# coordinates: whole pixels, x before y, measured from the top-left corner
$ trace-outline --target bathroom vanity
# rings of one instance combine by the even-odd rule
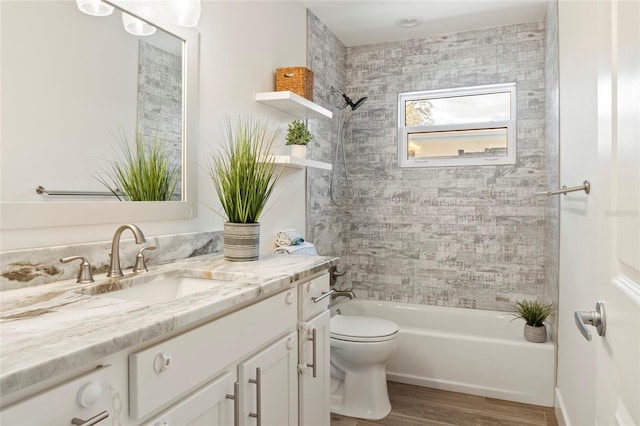
[[[74,280],[2,292],[1,331],[3,337],[0,422],[4,425],[118,424],[179,425],[196,424],[219,425],[329,425],[329,296],[328,270],[336,259],[321,257],[291,256],[270,256],[255,262],[227,263],[218,254],[162,266],[157,271],[116,280],[102,278],[89,285],[76,284]],[[139,287],[152,294],[154,284],[184,292],[157,301],[143,292],[132,296],[129,290]],[[188,283],[210,280],[211,289],[187,289]]]

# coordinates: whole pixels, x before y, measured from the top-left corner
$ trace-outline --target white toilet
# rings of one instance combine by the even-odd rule
[[[394,322],[378,318],[342,315],[334,315],[330,321],[331,396],[331,412],[345,416],[378,420],[388,415],[391,410],[386,381],[385,364],[395,350],[399,327]]]

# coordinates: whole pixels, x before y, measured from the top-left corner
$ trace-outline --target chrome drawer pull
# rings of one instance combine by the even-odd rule
[[[249,379],[249,383],[256,384],[256,413],[249,413],[249,417],[256,418],[257,422],[257,426],[261,426],[261,369],[259,366],[256,370],[256,379]]]
[[[234,395],[226,394],[226,398],[234,401],[234,426],[239,426],[240,411],[239,400],[238,402],[239,386],[239,382],[235,382],[234,385]]]
[[[104,411],[89,419],[85,420],[77,418],[76,417],[72,418],[71,422],[73,425],[82,426],[90,426],[94,425],[107,418],[108,418],[109,415],[107,411]]]
[[[316,378],[317,374],[317,329],[315,328],[313,329],[312,330],[312,336],[309,340],[313,341],[312,342],[312,349],[313,353],[312,358],[312,364],[306,364],[307,367],[311,367],[313,372],[312,374],[313,378]]]
[[[335,289],[331,289],[330,291],[326,292],[322,292],[322,295],[318,297],[313,297],[312,300],[315,303],[317,303],[335,293]]]

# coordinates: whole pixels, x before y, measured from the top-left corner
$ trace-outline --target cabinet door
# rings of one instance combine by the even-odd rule
[[[285,426],[298,424],[297,341],[297,336],[295,332],[280,339],[247,360],[239,364],[238,371],[240,385],[241,405],[240,425],[257,426]]]
[[[301,330],[300,343],[302,356],[300,361],[301,365],[300,386],[300,426],[330,426],[330,420],[330,312],[326,311],[308,322]]]
[[[183,399],[160,415],[143,424],[149,426],[203,425],[214,426],[230,426],[234,424],[234,401],[226,396],[234,396],[234,386],[235,374],[229,371],[225,373]]]

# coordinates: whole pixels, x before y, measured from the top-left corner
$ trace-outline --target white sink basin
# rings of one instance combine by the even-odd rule
[[[102,296],[112,298],[149,303],[159,303],[171,301],[191,294],[211,289],[219,285],[228,283],[233,280],[199,278],[182,276],[178,276],[137,284],[130,287],[119,290],[103,293]]]

